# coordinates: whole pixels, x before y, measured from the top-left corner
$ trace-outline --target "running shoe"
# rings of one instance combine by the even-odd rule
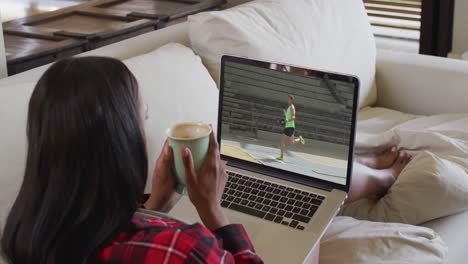
[[[299,136],[300,141],[303,146],[305,143],[305,141],[303,137],[301,136]]]

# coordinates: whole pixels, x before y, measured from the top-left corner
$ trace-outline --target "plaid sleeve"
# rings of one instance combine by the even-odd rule
[[[264,263],[261,259],[255,252],[255,250],[243,226],[242,225],[232,224],[223,227],[213,232],[220,240],[221,247],[230,253],[234,258],[236,263]]]
[[[190,225],[170,219],[153,217],[147,218],[138,217],[133,219],[134,228],[131,231],[123,232],[111,243],[102,250],[97,256],[97,263],[133,264],[138,263],[146,264],[169,263],[173,264],[192,263],[219,263],[232,264],[255,263],[263,263],[261,259],[257,256],[251,244],[243,227],[239,225],[230,225],[217,230],[215,234],[202,225],[198,224]]]
[[[192,249],[189,255],[186,263],[215,263],[238,264],[251,264],[264,263],[259,256],[257,256],[242,226],[238,225],[229,225],[217,230],[213,233],[201,225],[198,225],[199,228],[195,234],[186,234],[195,239],[196,243],[192,245]],[[188,239],[184,241],[190,241]]]

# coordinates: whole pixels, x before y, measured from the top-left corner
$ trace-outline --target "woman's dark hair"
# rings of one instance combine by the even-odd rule
[[[4,256],[12,263],[91,263],[95,261],[96,254],[120,232],[130,225],[131,219],[138,206],[143,193],[147,175],[147,158],[137,80],[123,63],[115,59],[100,57],[67,58],[56,63],[47,70],[38,82],[30,99],[27,126],[28,150],[23,183],[6,222],[1,243]]]

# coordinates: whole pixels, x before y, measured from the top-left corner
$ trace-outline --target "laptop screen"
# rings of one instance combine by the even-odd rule
[[[277,170],[346,186],[351,167],[353,143],[356,105],[358,93],[358,82],[355,77],[312,70],[280,64],[233,57],[224,56],[222,66],[220,108],[220,149],[223,156]]]

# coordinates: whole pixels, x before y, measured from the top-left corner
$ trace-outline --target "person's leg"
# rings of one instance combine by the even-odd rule
[[[355,161],[368,167],[375,169],[383,169],[388,168],[393,165],[393,164],[398,157],[399,156],[399,152],[397,147],[396,146],[392,146],[382,151],[378,154],[377,155],[365,156],[355,156],[354,161]]]
[[[280,156],[276,159],[280,160],[283,160],[284,151],[286,138],[286,135],[283,133],[281,136],[280,152]]]
[[[294,130],[293,129],[293,133],[290,138],[290,145],[294,145],[299,142],[301,142],[301,144],[305,144],[305,141],[302,136],[300,136],[297,138],[295,138]]]
[[[360,199],[376,195],[382,195],[386,193],[388,189],[392,186],[398,176],[411,159],[410,155],[406,153],[400,153],[400,154],[395,161],[392,166],[386,169],[379,170],[371,168],[359,163],[353,163],[354,167],[350,190],[348,197],[347,203],[351,203]]]
[[[299,142],[304,145],[305,143],[305,141],[302,136],[297,137],[299,138],[294,139],[294,143],[298,143]]]
[[[294,134],[292,134],[290,138],[290,145],[293,146],[295,145],[296,141]]]

